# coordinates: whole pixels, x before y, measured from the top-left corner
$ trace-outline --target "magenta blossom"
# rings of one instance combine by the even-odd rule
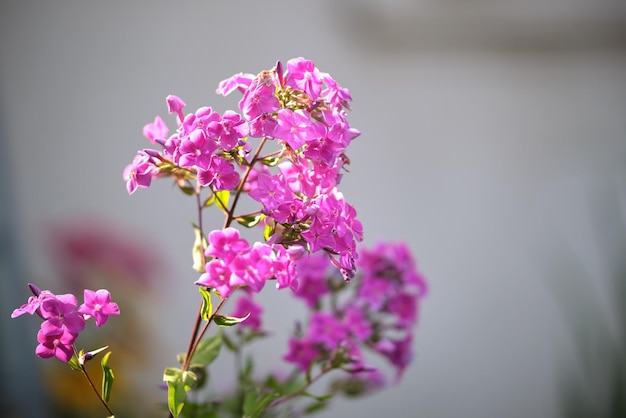
[[[84,289],[84,303],[79,307],[78,311],[86,316],[87,319],[94,317],[96,322],[96,326],[100,327],[106,323],[110,315],[119,315],[120,311],[118,305],[110,300],[111,298],[109,291],[102,289],[95,291]]]
[[[238,297],[234,311],[230,315],[241,318],[249,314],[248,318],[241,322],[241,327],[247,327],[254,331],[258,332],[262,332],[262,325],[261,316],[263,309],[261,305],[255,302],[251,294],[247,292]]]
[[[55,357],[61,361],[67,363],[73,355],[74,353],[72,345],[76,339],[78,334],[69,332],[67,329],[59,329],[54,334],[47,334],[42,330],[39,331],[37,335],[37,340],[40,344],[35,348],[36,355],[42,358],[48,358]]]
[[[306,372],[311,364],[320,354],[320,353],[317,347],[317,343],[309,339],[298,339],[291,337],[288,342],[289,346],[289,350],[283,358],[287,362],[295,364],[301,371]]]
[[[40,308],[41,315],[45,320],[41,328],[46,335],[53,334],[58,330],[65,329],[74,334],[80,333],[85,328],[85,319],[81,314],[75,311],[77,307],[77,298],[72,294],[65,294],[61,295],[57,295],[43,299]]]
[[[143,151],[139,151],[131,163],[125,169],[123,173],[123,178],[127,183],[127,190],[130,195],[139,187],[146,188],[150,186],[152,178],[156,171],[156,167],[152,161],[150,156]]]

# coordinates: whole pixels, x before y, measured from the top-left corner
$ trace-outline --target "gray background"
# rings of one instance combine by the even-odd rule
[[[32,278],[52,287],[38,240],[42,225],[49,220],[79,218],[104,219],[131,231],[162,252],[171,272],[158,283],[159,290],[173,299],[174,310],[156,304],[144,307],[157,326],[169,329],[160,346],[160,358],[148,380],[159,382],[162,371],[185,344],[197,297],[189,256],[192,203],[163,181],[128,198],[120,174],[139,148],[146,146],[140,129],[160,113],[168,123],[164,98],[171,93],[184,98],[190,110],[208,104],[221,111],[236,105],[213,94],[218,82],[238,71],[255,73],[296,56],[309,58],[351,91],[354,99],[350,123],[364,133],[350,148],[351,170],[342,183],[345,196],[354,204],[365,227],[367,245],[382,239],[407,241],[431,287],[417,331],[416,358],[399,387],[357,402],[340,401],[320,416],[551,417],[560,413],[562,368],[577,364],[574,339],[561,305],[571,300],[557,295],[580,279],[596,292],[611,325],[608,253],[615,248],[606,237],[622,229],[626,140],[626,7],[618,0],[473,0],[265,2],[41,1],[25,0],[0,4],[0,121],[2,176],[2,339],[5,376],[28,375],[41,362],[30,352],[34,334],[6,318],[27,295],[22,283]],[[269,287],[264,292],[269,316],[279,322],[293,307],[287,296]],[[24,399],[39,392],[34,381],[5,390],[25,412],[34,405]],[[269,359],[278,359],[284,350],[282,342],[258,348]],[[180,344],[170,334],[180,329]]]

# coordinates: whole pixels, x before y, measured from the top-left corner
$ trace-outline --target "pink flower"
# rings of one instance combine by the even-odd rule
[[[339,344],[347,338],[348,334],[346,327],[342,324],[340,320],[331,314],[320,311],[319,312],[315,312],[311,315],[308,335],[311,340],[322,344],[327,348],[331,350],[337,348]]]
[[[179,160],[179,165],[182,167],[187,167],[191,168],[195,166],[206,170],[211,160],[212,154],[217,148],[216,142],[209,138],[205,132],[199,129],[192,131],[189,137],[184,139],[180,144],[179,151],[180,155]]]
[[[213,190],[232,190],[236,188],[240,181],[240,175],[235,169],[233,165],[229,160],[214,155],[210,158],[208,166],[198,172],[198,180],[201,186],[213,186]]]
[[[182,109],[184,108],[186,104],[182,99],[177,96],[173,95],[168,95],[166,99],[169,114],[176,113],[179,121],[182,121],[183,119]]]
[[[37,335],[37,340],[39,343],[35,351],[36,355],[42,358],[48,358],[55,357],[61,361],[67,363],[74,354],[72,346],[78,335],[70,332],[66,329],[59,329],[56,333],[46,334],[41,329]]]
[[[281,109],[278,113],[277,122],[278,123],[274,131],[274,137],[283,140],[288,143],[291,148],[296,150],[303,146],[306,142],[314,140],[325,136],[323,125],[317,122],[311,120],[310,114],[302,110]]]
[[[210,232],[208,237],[209,245],[205,251],[205,255],[211,257],[218,257],[228,264],[237,255],[248,250],[250,246],[248,242],[240,237],[239,232],[236,228],[228,227],[221,230],[214,230]]]
[[[224,96],[228,95],[235,90],[238,90],[242,93],[249,87],[251,83],[255,76],[251,74],[238,73],[220,82],[217,89],[216,88],[216,93]]]
[[[154,144],[159,143],[155,140],[166,140],[169,134],[169,130],[163,120],[158,116],[156,116],[153,123],[146,124],[143,129],[143,135]]]
[[[42,330],[44,330],[46,335],[56,333],[56,330],[65,329],[74,334],[80,333],[85,328],[85,321],[83,316],[75,310],[77,306],[77,298],[72,294],[63,294],[52,297],[48,297],[42,300],[40,308],[41,315],[45,320],[42,326]]]
[[[249,127],[245,120],[237,113],[228,109],[222,116],[219,126],[218,135],[220,145],[224,151],[229,151],[238,145],[239,139],[247,136],[249,132]]]
[[[100,289],[96,291],[85,289],[84,292],[84,302],[77,311],[87,316],[87,319],[94,317],[96,322],[96,326],[100,327],[106,323],[110,315],[119,315],[120,311],[118,305],[110,300],[111,298],[110,292],[104,289]]]
[[[353,305],[347,307],[344,312],[343,322],[345,326],[354,337],[362,341],[367,340],[373,333],[372,325],[368,320],[363,310],[353,304]]]
[[[303,91],[308,94],[311,98],[313,100],[317,99],[321,91],[322,85],[321,74],[312,61],[300,57],[291,59],[287,63],[287,70],[288,74],[286,84],[292,87]]]
[[[232,272],[229,267],[225,264],[223,260],[218,259],[214,259],[206,263],[205,271],[194,284],[216,289],[219,294],[222,298],[226,298],[231,294],[235,287],[231,283]]]
[[[309,307],[312,308],[316,306],[321,297],[329,293],[330,289],[326,282],[327,275],[330,264],[328,256],[325,254],[317,253],[302,257],[297,262],[297,267],[299,274],[299,284],[297,288],[294,292],[297,297],[304,299]]]
[[[315,342],[309,339],[298,339],[291,337],[288,342],[289,346],[289,352],[282,358],[287,362],[295,364],[301,371],[306,372],[313,361],[317,358],[320,353]]]
[[[127,190],[130,195],[139,187],[143,187],[146,188],[150,186],[152,178],[156,171],[156,167],[152,161],[150,156],[143,151],[139,151],[133,160],[133,162],[126,167],[123,173],[123,178],[127,183]]]
[[[239,103],[239,108],[247,120],[252,120],[263,114],[272,113],[280,109],[280,103],[278,99],[275,95],[275,90],[276,88],[272,81],[269,85],[268,83],[256,79],[245,92]]]
[[[254,331],[261,332],[262,328],[261,315],[263,311],[262,306],[254,301],[252,295],[247,292],[242,294],[237,300],[235,308],[231,315],[238,318],[244,317],[249,314],[249,317],[240,324],[240,326],[249,328]]]

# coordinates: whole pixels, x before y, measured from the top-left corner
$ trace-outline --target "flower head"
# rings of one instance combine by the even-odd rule
[[[111,301],[111,296],[108,290],[102,289],[95,291],[84,289],[84,303],[79,307],[78,312],[84,314],[88,319],[92,317],[95,318],[96,326],[100,327],[106,323],[110,315],[119,315],[120,311],[118,305]]]

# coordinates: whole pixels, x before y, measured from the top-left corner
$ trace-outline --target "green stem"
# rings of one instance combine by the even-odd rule
[[[244,186],[251,171],[258,159],[261,151],[267,140],[265,136],[261,141],[252,159],[247,167],[245,172],[239,184],[234,198],[233,203],[230,209],[227,213],[227,217],[225,221],[224,228],[228,227],[232,222],[234,218],[234,211],[236,207],[242,191]]]
[[[324,375],[333,369],[332,361],[329,361],[316,376],[308,380],[307,383],[297,390],[269,404],[265,409],[266,411],[274,408],[300,395],[306,391],[311,385],[317,381]]]
[[[91,388],[109,414],[110,416],[114,416],[114,414],[106,402],[96,388],[91,379],[84,366],[84,365],[79,363],[83,374],[86,378]],[[74,346],[74,350],[76,353],[76,350]]]

